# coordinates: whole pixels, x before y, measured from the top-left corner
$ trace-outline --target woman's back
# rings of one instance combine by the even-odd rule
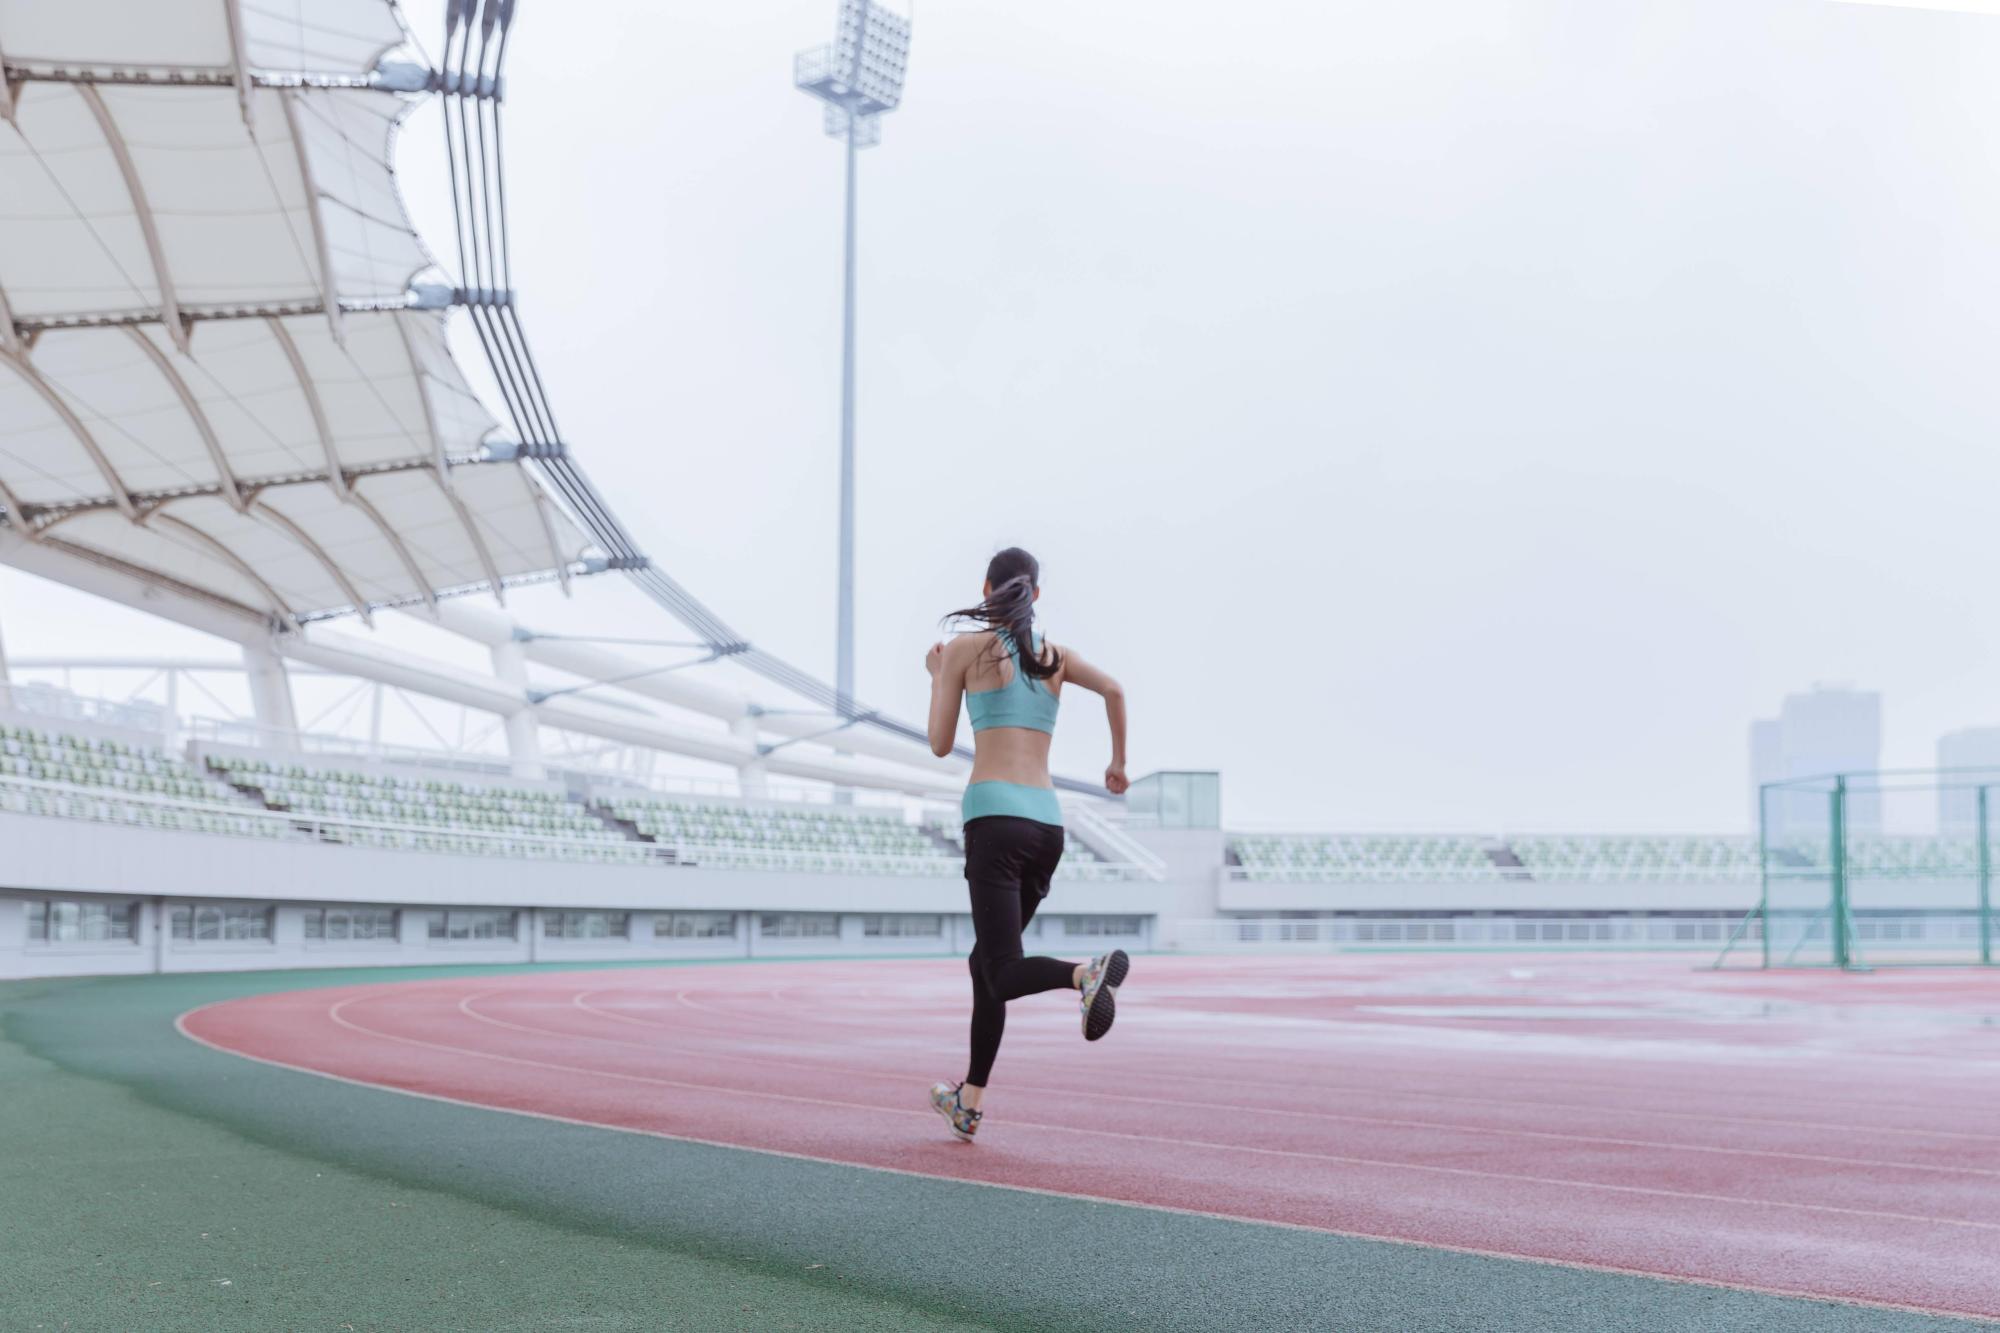
[[[1123,692],[1109,675],[1079,658],[1071,649],[1048,643],[1034,625],[1034,605],[1040,595],[1038,563],[1026,552],[1013,548],[998,553],[989,565],[980,603],[946,618],[982,623],[986,628],[934,645],[925,658],[933,683],[928,732],[933,752],[943,757],[953,750],[962,702],[976,737],[971,789],[987,783],[1041,788],[1041,802],[1053,807],[1049,762],[1051,739],[1065,686],[1073,684],[1103,697],[1112,736],[1112,760],[1105,773],[1106,788],[1115,795],[1125,792],[1124,759],[1125,725]]]
[[[965,705],[975,738],[975,759],[971,781],[1006,781],[1035,786],[1049,786],[1049,750],[1060,702],[1062,671],[1042,680],[1021,669],[1012,634],[1004,628],[962,636],[953,646],[971,654],[965,670]],[[1048,663],[1055,652],[1037,632],[1032,650],[1037,662]]]

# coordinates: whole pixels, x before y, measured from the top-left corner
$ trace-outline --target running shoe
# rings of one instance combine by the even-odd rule
[[[1116,949],[1093,960],[1085,968],[1080,991],[1083,1033],[1087,1040],[1097,1041],[1108,1032],[1115,1021],[1117,988],[1122,985],[1129,971],[1129,956],[1121,949]]]
[[[960,1085],[938,1082],[929,1090],[932,1107],[947,1120],[953,1133],[963,1141],[972,1142],[984,1113],[963,1106],[959,1093]]]

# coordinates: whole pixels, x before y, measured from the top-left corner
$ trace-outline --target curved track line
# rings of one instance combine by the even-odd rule
[[[1821,1204],[1760,1199],[1649,1186],[1624,1185],[1380,1159],[1083,1128],[1050,1123],[1009,1120],[1011,1126],[1149,1144],[1440,1175],[1623,1194],[1847,1216],[2000,1233],[2000,1223]],[[445,1053],[561,1072],[719,1094],[928,1118],[930,1112],[707,1084],[548,1062],[416,1039],[366,1028],[342,1017],[338,1011],[362,997],[351,997],[328,1008],[327,1016],[338,1025],[364,1035]]]
[[[1769,1149],[1738,1148],[1543,1130],[1534,1130],[1291,1109],[1266,1105],[1197,1101],[1023,1083],[1009,1080],[1008,1089],[1066,1098],[1083,1097],[1148,1105],[1378,1126],[1659,1150],[1737,1156],[1967,1176],[2000,1178],[2000,1170],[1967,1166],[1948,1166]],[[910,1084],[910,1075],[858,1066],[791,1061],[621,1039],[597,1034],[531,1027],[504,1021],[467,1007],[473,1001],[499,992],[486,991],[460,1002],[459,1009],[478,1020],[532,1034],[566,1040],[596,1041],[641,1050],[652,1050],[783,1070],[807,1070]],[[602,992],[578,992],[568,1005],[598,1016],[632,1022],[654,1030],[673,1031],[668,1026],[605,1011],[584,1003],[585,996]]]
[[[1823,1129],[1840,1133],[1928,1135],[1979,1142],[2000,1142],[2000,1136],[1959,1131],[1779,1120],[1757,1117],[1710,1116],[1714,1120]],[[1551,1074],[1521,1075],[1500,1067],[1482,1070],[1482,1078],[1490,1082],[1515,1083],[1528,1082],[1540,1086],[1563,1086],[1589,1091],[1624,1093],[1643,1091],[1628,1084],[1612,1084]],[[1929,1109],[1927,1104],[1887,1103],[1874,1100],[1859,1101],[1821,1095],[1814,1098],[1820,1105],[1866,1111],[1922,1113]],[[871,1028],[871,1024],[831,1018],[794,1004],[785,1010],[787,1021],[841,1028]],[[721,1018],[742,1022],[745,1012],[685,1001],[691,1007]],[[1306,1083],[1277,1084],[1259,1074],[1260,1080],[1270,1086],[1317,1092],[1325,1091],[1325,1085]],[[1344,1018],[1331,1026],[1353,1031],[1381,1032],[1381,1028]],[[1671,1094],[1679,1088],[1672,1073],[1650,1089],[1659,1094]],[[1010,1035],[1016,1044],[1022,1041],[1041,1042],[1048,1034],[1032,1030]],[[725,988],[712,993],[727,997],[755,996],[755,991],[738,988]],[[823,1011],[829,999],[838,997],[842,991],[821,991],[813,1002]],[[1962,1070],[1962,1062],[1950,1057],[1936,1057],[1932,1062]],[[1772,1095],[1770,1091],[1737,1093],[1723,1088],[1723,1095],[1749,1097]],[[1516,1101],[1511,1104],[1562,1108],[1572,1104]],[[1635,1113],[1653,1113],[1643,1108],[1619,1107],[1613,1109]],[[1797,1093],[1797,1085],[1777,1080],[1786,1092]],[[1210,1078],[1204,1081],[1240,1084],[1240,1079]],[[1147,1077],[1201,1077],[1170,1075],[1148,1071]],[[1837,1062],[1835,1054],[1826,1055],[1825,1066]],[[1476,1030],[1455,1025],[1451,1030],[1461,1032]],[[1699,1066],[1691,1057],[1680,1063]],[[1760,1071],[1747,1067],[1743,1072],[1754,1075]],[[1232,1053],[1225,1049],[1217,1052],[1226,1057]],[[1412,1093],[1416,1095],[1441,1096],[1445,1094]],[[1436,1025],[1418,1025],[1420,1031]],[[634,987],[641,994],[648,988]],[[1866,1058],[1878,1058],[1874,1052]]]
[[[1982,1143],[2000,1143],[2000,1134],[1904,1127],[1854,1124],[1712,1113],[1680,1112],[1647,1107],[1584,1104],[1521,1098],[1473,1097],[1402,1086],[1370,1088],[1392,1094],[1482,1107],[1500,1106],[1601,1114],[1606,1112],[1709,1123],[1811,1130],[1850,1135],[1888,1135],[1935,1138]],[[1142,1077],[1152,1081],[1194,1082],[1240,1088],[1243,1079],[1146,1069]],[[1350,1093],[1355,1090],[1337,1085],[1278,1081],[1259,1075],[1260,1085],[1284,1091],[1322,1095],[1329,1093]],[[690,1007],[720,1018],[740,1020],[742,1015],[684,1000],[685,992],[677,992],[675,998]],[[1628,1091],[1606,1085],[1559,1079],[1526,1080],[1517,1078],[1509,1081],[1538,1081],[1614,1091]],[[617,994],[613,989],[591,990],[588,995]],[[1018,1044],[1022,1035],[1009,1034],[1010,1043]],[[608,1012],[592,1005],[591,1012]]]
[[[604,1131],[924,1180],[1255,1226],[1263,1226],[1553,1268],[1642,1278],[1716,1290],[1738,1291],[1840,1306],[1946,1317],[2000,1327],[2000,1319],[1947,1308],[1836,1295],[1772,1285],[1722,1281],[1620,1265],[1519,1254],[1472,1246],[1415,1240],[1409,1237],[1287,1222],[1219,1211],[1199,1210],[1083,1192],[1059,1190],[965,1177],[954,1177],[646,1129],[602,1123],[545,1112],[509,1107],[356,1079],[307,1066],[237,1051],[194,1034],[186,1021],[205,1010],[235,1001],[218,1001],[193,1008],[175,1018],[175,1029],[186,1039],[223,1054],[372,1091]]]

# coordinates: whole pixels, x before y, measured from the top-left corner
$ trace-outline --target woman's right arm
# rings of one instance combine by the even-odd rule
[[[1063,648],[1063,679],[1065,684],[1074,684],[1098,694],[1104,699],[1113,755],[1105,773],[1105,786],[1113,795],[1122,795],[1130,785],[1125,774],[1127,718],[1124,692],[1118,682],[1107,673],[1086,662],[1072,649]]]

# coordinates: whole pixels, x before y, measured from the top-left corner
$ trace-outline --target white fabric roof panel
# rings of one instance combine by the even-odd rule
[[[502,581],[545,574],[556,565],[531,483],[516,465],[463,465],[449,471],[466,509],[462,513],[433,469],[370,475],[356,481],[353,498],[343,501],[321,484],[278,485],[256,495],[242,513],[217,496],[194,496],[161,502],[138,524],[107,508],[75,512],[50,525],[44,535],[220,596],[263,613],[307,619],[364,605],[416,604],[439,592],[490,584],[487,558]],[[556,544],[573,561],[587,545],[579,532],[556,512],[553,516]]]
[[[546,576],[583,558],[590,542],[518,463],[477,461],[496,424],[449,356],[441,313],[407,308],[412,277],[434,265],[405,214],[391,166],[392,140],[410,99],[365,83],[379,58],[405,38],[393,8],[379,0],[258,0],[235,11],[253,78],[238,84],[228,3],[0,0],[0,56],[16,76],[13,124],[0,122],[0,311],[13,322],[0,328],[0,503],[10,524],[43,539],[286,622]]]
[[[230,88],[38,84],[21,87],[13,128],[0,127],[0,286],[17,321],[151,317],[166,305],[146,229],[150,223],[178,309],[188,313],[319,306],[329,271],[336,299],[368,303],[401,302],[413,275],[430,263],[401,206],[389,161],[391,135],[408,104],[395,95],[356,89],[261,89],[253,95],[254,137]]]
[[[93,444],[129,493],[221,486],[218,448],[232,478],[241,483],[329,471],[328,446],[345,473],[473,455],[494,426],[445,351],[441,320],[426,311],[378,311],[347,315],[339,342],[319,315],[196,323],[187,356],[173,348],[159,324],[47,330],[36,342],[30,367],[0,358],[0,477],[25,504],[57,506],[115,498],[116,491],[89,451]],[[66,404],[89,439],[87,444],[33,386],[32,373]],[[285,346],[288,340],[308,378],[302,381]]]
[[[406,472],[371,477],[359,488],[408,549],[432,588],[442,589],[477,584],[486,578],[477,549],[438,477],[434,473]]]
[[[252,70],[276,73],[312,73],[358,77],[372,68],[383,53],[405,39],[393,8],[383,0],[146,0],[140,4],[96,0],[0,0],[0,49],[14,66],[110,74],[233,71],[234,56],[229,24],[232,2],[241,20],[245,51]]]
[[[400,297],[413,275],[433,262],[410,225],[390,164],[394,132],[411,104],[403,99],[365,91],[308,89],[285,94],[294,109],[294,123],[305,146],[312,177],[322,201],[321,213],[338,293],[348,299]]]
[[[178,582],[210,592],[259,612],[271,612],[268,595],[244,572],[203,543],[166,524],[143,526],[132,524],[114,512],[94,511],[67,520],[49,534],[65,543],[107,556],[139,569],[158,572]]]

